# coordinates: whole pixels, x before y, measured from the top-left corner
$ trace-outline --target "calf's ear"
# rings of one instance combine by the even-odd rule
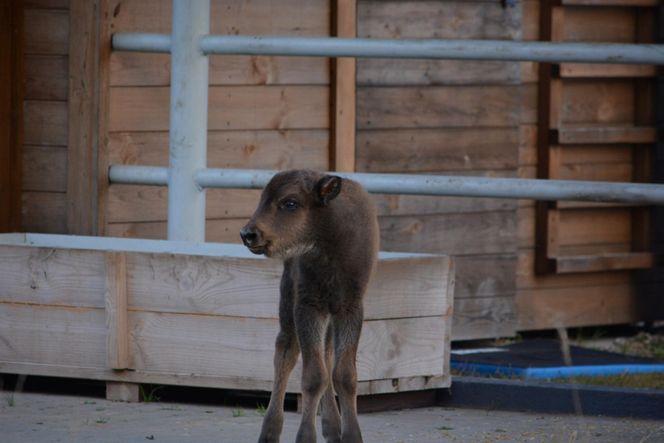
[[[342,180],[341,177],[330,175],[325,175],[316,183],[315,191],[318,197],[319,201],[321,205],[325,206],[332,200],[337,197],[341,189]]]

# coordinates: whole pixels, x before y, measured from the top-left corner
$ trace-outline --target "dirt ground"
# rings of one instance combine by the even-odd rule
[[[260,410],[185,403],[154,402],[146,403],[117,403],[100,398],[38,393],[15,393],[0,390],[0,441],[5,443],[88,442],[102,443],[109,442],[214,442],[233,443],[256,442],[262,418]],[[434,407],[417,409],[361,414],[360,421],[366,443],[493,442],[614,442],[618,443],[643,442],[664,442],[664,421],[655,421],[561,415],[551,415]],[[282,442],[293,442],[300,416],[289,411],[286,415]]]

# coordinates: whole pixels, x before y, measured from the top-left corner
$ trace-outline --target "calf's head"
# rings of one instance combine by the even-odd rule
[[[243,242],[253,253],[285,259],[304,254],[316,248],[316,218],[325,217],[324,212],[341,191],[342,179],[339,177],[306,170],[292,170],[276,174],[264,189],[257,208],[250,221],[239,231]]]

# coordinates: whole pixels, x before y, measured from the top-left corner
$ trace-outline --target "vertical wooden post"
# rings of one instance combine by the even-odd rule
[[[111,0],[99,0],[99,46],[98,66],[98,90],[97,141],[98,145],[97,154],[97,179],[96,196],[97,200],[96,211],[96,235],[103,236],[106,232],[106,204],[108,197],[109,186],[108,173],[108,146],[109,142],[108,131],[110,83],[110,67],[112,28],[111,30],[114,4]]]
[[[68,147],[67,208],[67,229],[69,234],[92,235],[97,234],[97,190],[98,110],[99,11],[99,0],[71,0],[69,12],[70,16],[69,61],[69,114]]]
[[[356,113],[356,60],[352,58],[337,58],[332,60],[331,95],[330,166],[330,170],[350,172],[355,171]],[[348,38],[356,37],[356,0],[337,0],[333,2],[332,15],[332,32],[334,36]]]
[[[105,304],[107,340],[107,366],[113,370],[120,371],[130,367],[129,354],[129,345],[127,289],[126,252],[108,252],[105,257]],[[108,400],[134,402],[139,401],[139,385],[134,383],[114,382],[108,381],[106,387],[106,396]]]
[[[23,5],[22,0],[10,0],[1,2],[0,7],[0,232],[19,231],[21,226],[21,166],[23,87],[24,80],[23,67]]]

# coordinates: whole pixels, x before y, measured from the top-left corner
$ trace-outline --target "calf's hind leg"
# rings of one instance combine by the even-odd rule
[[[333,372],[333,381],[335,389],[338,395],[341,412],[342,427],[341,438],[341,443],[362,443],[362,438],[357,416],[357,380],[356,357],[363,319],[362,305],[353,310],[348,310],[341,315],[333,317],[333,322],[335,349],[335,364]]]
[[[325,350],[326,364],[328,376],[328,384],[320,403],[322,427],[322,433],[327,443],[339,443],[341,435],[341,420],[335,397],[332,380],[332,373],[334,366],[334,352],[333,329],[331,321],[327,329],[325,344]]]

